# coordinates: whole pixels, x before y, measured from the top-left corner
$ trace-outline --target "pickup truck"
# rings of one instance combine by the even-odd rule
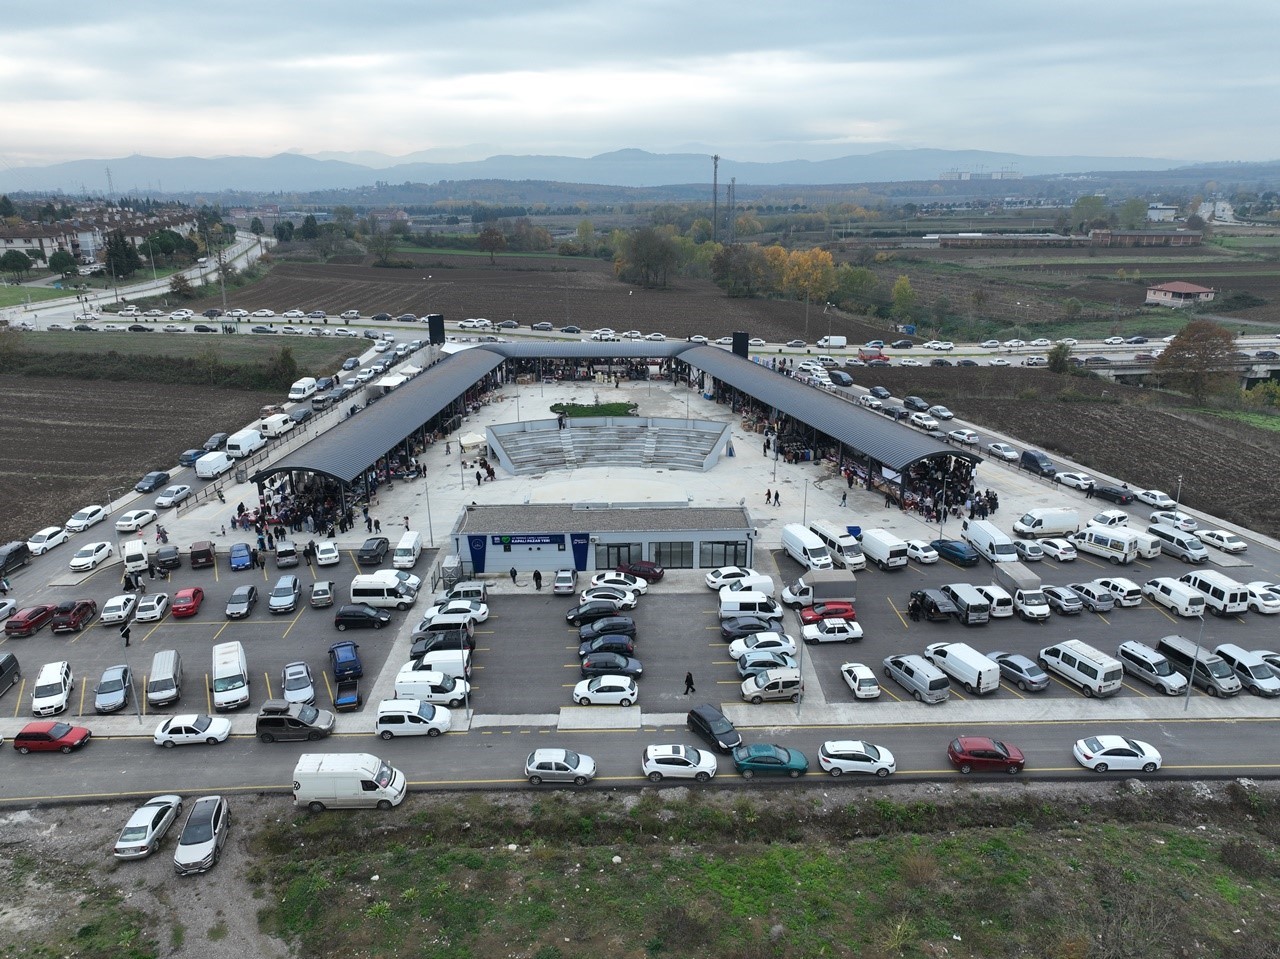
[[[358,679],[350,678],[337,681],[334,697],[334,709],[339,712],[355,711],[361,708],[363,702],[363,698],[360,692]]]

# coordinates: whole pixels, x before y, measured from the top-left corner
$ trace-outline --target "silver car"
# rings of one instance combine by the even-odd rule
[[[596,764],[592,757],[569,750],[550,748],[541,748],[530,753],[526,761],[524,771],[527,779],[531,785],[538,785],[544,782],[571,782],[576,785],[581,786],[593,779],[596,773]]]
[[[174,868],[177,875],[189,875],[206,872],[217,864],[228,835],[230,823],[229,807],[224,798],[218,795],[209,795],[196,800],[180,835],[174,852]]]
[[[281,685],[284,699],[288,702],[293,703],[314,704],[315,698],[315,688],[313,675],[308,665],[301,661],[288,663],[282,670]]]
[[[135,810],[125,825],[114,847],[114,857],[125,860],[144,858],[154,853],[182,810],[183,802],[181,796],[169,794],[154,797]]]
[[[108,713],[121,710],[128,702],[132,687],[131,671],[127,665],[117,665],[108,668],[104,671],[94,691],[94,706],[97,713]]]

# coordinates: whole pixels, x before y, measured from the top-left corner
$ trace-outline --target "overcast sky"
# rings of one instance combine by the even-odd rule
[[[0,84],[5,93],[0,164],[18,166],[137,153],[168,157],[376,151],[397,156],[431,150],[439,160],[479,159],[495,153],[588,156],[628,147],[660,152],[715,152],[736,160],[823,159],[892,146],[1205,160],[1280,158],[1278,22],[1277,0],[1119,0],[1048,3],[1031,0],[873,0],[736,0],[495,0],[447,3],[424,0],[289,0],[101,3],[66,0],[62,4],[10,3],[5,5]]]

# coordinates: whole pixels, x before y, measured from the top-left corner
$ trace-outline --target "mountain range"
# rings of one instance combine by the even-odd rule
[[[713,164],[710,155],[693,153],[658,154],[636,149],[626,149],[584,158],[563,156],[495,155],[482,160],[450,162],[429,159],[431,152],[398,158],[372,153],[308,155],[288,152],[272,156],[180,157],[167,158],[136,155],[113,158],[75,160],[46,166],[7,167],[0,171],[0,192],[154,196],[196,192],[290,193],[366,187],[378,183],[427,183],[479,180],[542,181],[634,187],[708,183],[712,180]],[[995,173],[1006,170],[1029,176],[1124,170],[1168,170],[1188,162],[1149,157],[1037,156],[973,150],[894,149],[817,161],[744,162],[722,157],[718,168],[721,186],[733,179],[740,185],[815,185],[938,180],[948,171]]]

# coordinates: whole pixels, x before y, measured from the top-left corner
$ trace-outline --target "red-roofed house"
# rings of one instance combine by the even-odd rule
[[[1145,303],[1149,305],[1160,305],[1179,308],[1210,302],[1216,297],[1216,290],[1181,281],[1177,281],[1150,287],[1147,290]]]

